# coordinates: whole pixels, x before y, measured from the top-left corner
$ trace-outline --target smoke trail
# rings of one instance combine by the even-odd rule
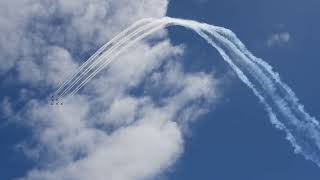
[[[269,116],[272,123],[279,129],[283,130],[286,134],[288,139],[295,149],[295,152],[302,154],[305,158],[314,161],[320,168],[320,129],[319,122],[313,117],[306,112],[293,91],[280,78],[279,74],[273,71],[272,67],[267,63],[261,59],[254,56],[237,37],[232,31],[224,28],[194,21],[166,17],[161,19],[146,23],[139,33],[132,33],[128,37],[124,37],[119,39],[121,43],[117,43],[109,49],[105,51],[98,57],[93,60],[99,63],[94,71],[90,72],[92,68],[90,66],[84,70],[85,74],[90,73],[84,79],[80,78],[75,82],[69,82],[65,83],[67,88],[74,89],[69,95],[73,95],[82,87],[87,83],[106,66],[111,63],[114,58],[143,38],[155,31],[166,26],[173,25],[183,26],[195,32],[207,41],[213,47],[217,50],[224,60],[236,73],[241,81],[245,83],[253,92],[264,106]],[[137,32],[139,28],[137,25],[137,29],[132,29],[133,32]],[[83,81],[74,87],[81,79]],[[61,95],[68,95],[67,92]]]
[[[77,85],[78,81],[79,82],[81,83],[73,90],[68,94],[72,96],[74,94],[89,81],[93,78],[90,77],[92,77],[102,70],[102,68],[107,66],[110,62],[113,57],[117,55],[115,54],[121,54],[118,52],[122,52],[122,51],[118,49],[128,49],[122,47],[129,47],[129,42],[136,42],[133,38],[137,38],[140,40],[150,34],[154,31],[162,28],[164,27],[157,28],[157,26],[161,24],[159,24],[160,20],[155,20],[153,21],[148,23],[142,26],[135,30],[133,28],[133,32],[122,38],[117,42],[111,45],[109,49],[100,54],[100,56],[86,69],[77,77],[75,81],[74,81],[66,88],[64,92],[61,93],[59,97],[63,96],[70,91],[73,87]],[[92,71],[90,75],[86,76],[90,71]],[[98,67],[95,70],[94,67]],[[99,65],[99,63],[103,63]]]
[[[85,69],[85,70],[93,68],[96,60],[102,53],[111,48],[114,46],[115,42],[124,38],[132,33],[133,33],[138,30],[136,29],[142,28],[148,23],[149,23],[154,19],[150,18],[146,18],[136,22],[132,25],[117,35],[95,52],[86,62],[81,65],[75,73],[61,84],[54,94],[55,94],[55,96],[59,95],[59,97],[63,96],[71,87],[72,83],[68,88],[68,84],[71,82],[73,83],[86,74],[86,71],[80,72]]]
[[[304,154],[306,158],[315,161],[319,166],[320,162],[319,152],[320,146],[320,130],[319,123],[315,118],[310,116],[304,109],[304,107],[300,104],[298,99],[295,94],[286,84],[282,82],[278,74],[277,74],[272,71],[272,67],[261,59],[257,58],[250,53],[232,32],[225,34],[230,39],[221,37],[220,41],[228,42],[230,48],[232,52],[242,56],[242,63],[246,62],[245,67],[250,71],[248,71],[256,80],[260,85],[260,91],[264,94],[266,103],[270,104],[277,111],[277,115],[282,120],[277,119],[273,119],[273,122],[287,132],[288,138],[294,146],[296,151]]]
[[[160,29],[162,29],[167,25],[162,22],[158,21],[154,24],[150,24],[152,25],[146,29],[145,28],[145,32],[141,34],[137,34],[140,36],[134,37],[136,34],[128,38],[124,46],[119,45],[108,52],[107,52],[105,56],[103,53],[102,58],[104,59],[108,59],[102,65],[92,72],[92,74],[91,74],[84,79],[69,95],[72,96],[76,93],[86,84],[97,74],[104,68],[110,64],[114,58],[121,54],[124,51],[131,47],[136,43],[142,39],[146,37],[156,31]],[[119,49],[114,49],[117,48]]]

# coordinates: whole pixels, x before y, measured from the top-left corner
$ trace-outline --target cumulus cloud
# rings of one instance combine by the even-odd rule
[[[281,45],[279,46],[286,44],[290,41],[291,37],[290,33],[288,32],[279,32],[281,33],[276,33],[271,35],[267,41],[267,46],[269,47],[276,46],[274,45],[278,46]]]
[[[74,179],[81,180],[95,179],[100,180],[140,180],[156,176],[172,165],[183,151],[184,129],[194,120],[207,111],[209,106],[217,97],[217,81],[212,74],[200,72],[185,72],[182,65],[176,59],[180,58],[184,51],[183,46],[174,46],[167,40],[165,31],[159,32],[151,45],[148,41],[142,41],[132,48],[118,57],[114,63],[86,86],[82,91],[73,98],[68,99],[63,106],[51,106],[42,98],[36,96],[39,92],[54,89],[78,67],[81,61],[109,39],[135,21],[144,17],[160,17],[165,15],[168,2],[164,0],[140,0],[134,1],[124,0],[32,0],[0,1],[0,53],[1,73],[11,74],[15,82],[28,85],[17,97],[29,100],[27,111],[23,113],[24,124],[34,130],[32,140],[23,142],[18,146],[38,164],[29,170],[21,180],[70,180]],[[2,106],[4,111],[13,113],[8,100],[4,100]]]
[[[207,99],[211,100],[215,98],[215,94],[211,90],[215,89],[215,80],[211,74],[199,73],[190,73],[184,72],[180,64],[166,60],[166,70],[149,72],[150,76],[160,76],[160,81],[148,81],[145,85],[158,89],[162,88],[166,91],[171,91],[166,95],[161,95],[162,100],[161,104],[151,93],[135,96],[126,92],[134,87],[128,87],[127,82],[118,82],[115,91],[108,91],[108,85],[100,82],[108,82],[119,74],[132,72],[116,71],[108,76],[101,76],[99,81],[92,82],[98,84],[97,88],[107,96],[85,95],[80,95],[69,101],[62,107],[51,106],[35,101],[30,109],[33,110],[28,115],[32,126],[37,133],[35,138],[38,142],[37,152],[30,151],[38,158],[45,155],[45,162],[50,164],[49,168],[45,166],[30,171],[24,179],[30,180],[39,179],[77,179],[84,180],[93,178],[98,179],[125,180],[145,179],[156,175],[172,165],[179,156],[183,150],[183,128],[189,119],[195,119],[205,111],[207,107],[203,107]],[[197,106],[197,101],[201,100],[202,106]],[[145,63],[150,59],[145,59],[145,62],[137,61],[137,63]],[[123,61],[118,61],[120,65]]]
[[[62,53],[69,53],[77,61],[84,57],[80,55],[91,53],[105,42],[130,24],[144,17],[159,17],[164,15],[166,11],[167,1],[165,0],[136,1],[122,0],[118,1],[106,0],[73,0],[69,1],[59,0],[50,1],[32,0],[15,0],[9,1],[5,0],[0,2],[0,49],[1,56],[0,60],[2,73],[16,67],[14,65],[26,60],[33,63],[25,64],[35,71],[36,65],[41,66],[37,68],[42,70],[41,64],[46,55],[51,52],[50,48],[60,48]],[[18,74],[25,74],[25,72],[20,72],[21,68],[18,68]],[[40,72],[32,72],[35,76],[39,76]]]

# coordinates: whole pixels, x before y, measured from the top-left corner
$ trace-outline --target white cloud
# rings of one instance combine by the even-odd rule
[[[35,64],[40,65],[43,58],[48,52],[47,48],[53,46],[61,49],[65,49],[72,56],[79,53],[84,54],[96,49],[109,39],[132,23],[139,19],[146,17],[159,17],[164,15],[166,11],[167,0],[151,0],[147,1],[141,0],[136,1],[122,0],[115,1],[113,0],[72,0],[68,1],[62,0],[47,1],[37,0],[6,0],[0,2],[0,52],[1,56],[0,61],[1,65],[0,68],[1,72],[6,72],[11,69],[15,68],[15,64],[20,61],[31,61]],[[35,72],[34,76],[39,76]],[[35,66],[27,64],[31,67]]]
[[[214,80],[211,75],[202,73],[189,73],[183,72],[180,66],[169,63],[168,70],[161,72],[152,72],[164,77],[173,77],[169,73],[177,74],[174,79],[179,83],[173,84],[168,80],[169,84],[164,86],[169,89],[180,89],[165,98],[164,103],[160,104],[147,94],[141,97],[132,96],[123,91],[121,96],[114,94],[114,99],[109,99],[107,103],[103,102],[97,103],[102,100],[100,96],[85,97],[81,95],[67,103],[64,107],[58,107],[37,103],[33,106],[31,116],[33,127],[38,134],[36,138],[39,142],[39,157],[43,154],[52,156],[45,161],[52,166],[36,170],[32,170],[25,179],[31,180],[44,179],[72,179],[85,180],[93,178],[98,180],[107,178],[111,180],[138,180],[157,175],[174,163],[176,158],[181,154],[183,147],[182,128],[190,119],[189,115],[194,118],[203,113],[205,107],[194,106],[193,101],[200,98],[213,100],[214,93],[208,91],[215,89]],[[116,71],[113,76],[104,76],[105,79],[111,79],[124,72]],[[120,92],[126,86],[125,82],[117,87]],[[107,85],[98,87],[106,90],[106,94],[113,94],[107,91]],[[113,130],[104,129],[111,124],[115,126]],[[155,88],[160,88],[165,84],[161,84]],[[96,112],[97,107],[103,110]],[[101,125],[101,119],[105,123]]]
[[[276,33],[271,35],[267,41],[267,46],[269,47],[277,45],[277,46],[286,44],[290,41],[291,37],[290,33],[288,32],[279,32],[281,33]]]
[[[78,66],[73,60],[70,54],[66,49],[59,47],[46,47],[47,49],[45,55],[40,59],[34,60],[30,58],[26,58],[21,60],[17,64],[17,71],[19,72],[18,77],[21,81],[30,83],[35,86],[38,86],[42,84],[52,85],[57,86],[73,72]]]
[[[183,150],[183,130],[190,122],[206,112],[208,104],[217,97],[216,90],[217,86],[216,79],[210,74],[185,72],[179,62],[174,62],[183,52],[183,46],[173,46],[167,39],[163,30],[158,37],[162,37],[159,43],[152,45],[143,41],[121,55],[117,59],[108,70],[103,72],[85,87],[83,91],[67,101],[63,106],[51,106],[44,100],[34,99],[30,101],[29,107],[23,118],[26,124],[34,130],[32,143],[24,142],[19,146],[39,164],[31,170],[21,179],[30,180],[73,180],[103,179],[114,180],[138,180],[154,177],[173,164]],[[20,95],[25,99],[27,94],[36,94],[46,88],[55,87],[80,65],[78,58],[84,58],[83,54],[90,54],[109,39],[135,21],[144,17],[160,17],[165,15],[168,2],[164,0],[139,0],[135,1],[125,0],[55,0],[51,1],[35,0],[11,0],[0,2],[0,44],[1,66],[0,71],[4,73],[10,70],[15,70],[17,82],[32,85],[32,89],[27,88]],[[135,95],[129,92],[136,88],[144,88],[145,92]],[[5,100],[2,107],[9,107]],[[160,93],[158,96],[152,89]]]
[[[67,165],[59,166],[54,170],[50,169],[45,171],[40,171],[36,170],[29,173],[28,179],[46,179],[50,180],[59,179],[71,179],[84,180],[93,179],[102,180],[106,179],[115,180],[137,180],[146,178],[157,174],[163,170],[162,168],[170,166],[175,160],[180,153],[182,145],[182,138],[179,130],[177,126],[174,122],[167,122],[161,126],[150,124],[146,124],[127,127],[117,131],[113,134],[104,138],[104,141],[97,145],[95,147],[89,155],[82,159],[74,162]]]

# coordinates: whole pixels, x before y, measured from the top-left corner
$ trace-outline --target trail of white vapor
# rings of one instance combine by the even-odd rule
[[[113,59],[142,39],[159,29],[167,26],[174,25],[182,26],[195,32],[207,41],[213,47],[217,50],[224,60],[235,72],[241,81],[245,83],[253,92],[264,106],[269,116],[272,123],[278,128],[282,130],[286,133],[287,138],[295,148],[295,152],[302,154],[305,158],[314,161],[320,168],[320,126],[318,121],[307,113],[299,102],[299,100],[289,86],[284,83],[270,65],[261,59],[254,56],[237,37],[232,31],[224,28],[194,21],[165,17],[165,18],[154,20],[141,27],[140,31],[136,34],[132,33],[126,37],[120,38],[118,43],[106,51],[100,51],[93,61],[99,62],[96,69],[91,72],[90,66],[87,68],[89,73],[84,79],[80,78],[78,81],[73,83],[70,89],[74,88],[71,93],[65,93],[61,95],[74,95],[98,73],[113,61]],[[133,32],[137,32],[140,26],[136,26],[137,30],[131,29]],[[76,88],[74,86],[80,81]]]
[[[72,82],[77,81],[80,77],[78,76],[85,75],[85,72],[82,72],[83,70],[88,68],[91,67],[92,63],[94,63],[98,57],[99,56],[104,52],[112,47],[118,40],[123,39],[126,35],[128,36],[129,35],[138,28],[142,27],[148,23],[152,21],[152,18],[147,18],[140,20],[135,23],[117,35],[108,42],[105,44],[94,53],[86,62],[81,65],[75,73],[61,84],[54,94],[57,97],[59,97],[68,91],[68,83],[70,88],[71,87],[69,83]]]
[[[112,62],[112,60],[126,50],[131,47],[139,41],[144,38],[156,31],[164,28],[166,24],[158,20],[156,23],[150,24],[147,28],[140,32],[138,32],[143,34],[140,34],[137,33],[130,37],[125,40],[127,40],[126,42],[115,47],[105,54],[102,55],[102,60],[105,59],[104,63],[102,63],[100,67],[99,67],[95,70],[80,83],[69,95],[72,96],[76,93],[86,84],[97,74]],[[133,36],[138,35],[140,36],[135,37]]]
[[[241,59],[244,65],[244,69],[248,69],[252,77],[256,80],[260,87],[260,91],[263,92],[267,103],[274,107],[279,118],[273,121],[276,125],[287,132],[288,138],[292,143],[295,148],[295,151],[303,154],[306,158],[315,161],[319,166],[320,162],[320,155],[319,151],[320,147],[320,131],[319,122],[313,117],[306,112],[293,91],[286,84],[282,82],[279,75],[272,71],[272,67],[261,59],[254,56],[250,53],[236,36],[235,34],[230,31],[224,31],[223,36],[225,36],[224,41],[230,43],[228,48],[232,48],[232,52],[242,56]],[[251,62],[246,64],[243,62]]]
[[[134,36],[140,37],[140,34],[145,34],[145,31],[149,31],[151,29],[156,28],[153,26],[157,26],[159,23],[158,21],[154,21],[147,23],[140,27],[137,27],[137,29],[133,29],[133,32],[125,36],[117,42],[111,45],[109,49],[108,49],[102,53],[100,55],[96,60],[79,75],[75,81],[68,85],[69,87],[66,88],[64,92],[61,93],[59,97],[63,96],[69,92],[69,95],[74,94],[72,92],[77,91],[84,85],[88,78],[89,80],[92,75],[91,74],[97,74],[96,72],[99,68],[98,72],[102,69],[101,66],[105,67],[106,66],[108,65],[110,60],[109,56],[113,56],[114,54],[112,53],[120,51],[118,49],[125,45],[126,47],[128,43],[129,42],[133,40],[131,39],[136,37]],[[80,88],[76,88],[70,93],[70,90],[76,86],[78,82],[82,83],[78,85],[79,87]],[[93,72],[88,76],[85,76],[91,71]],[[97,69],[93,69],[96,67],[97,67]]]

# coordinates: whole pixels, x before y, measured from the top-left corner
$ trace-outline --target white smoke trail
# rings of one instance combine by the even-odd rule
[[[320,162],[320,155],[319,151],[320,147],[320,131],[319,122],[315,118],[310,116],[304,109],[304,107],[300,104],[298,99],[295,94],[286,84],[282,82],[278,74],[272,71],[272,67],[261,59],[257,58],[250,53],[236,36],[230,31],[223,34],[229,38],[224,38],[224,42],[229,41],[229,44],[232,43],[229,47],[233,52],[244,55],[242,61],[247,61],[255,63],[250,65],[246,64],[245,68],[251,69],[251,74],[257,81],[260,85],[260,91],[263,92],[267,103],[276,108],[278,116],[282,119],[274,119],[274,122],[288,133],[288,139],[292,142],[296,152],[301,152],[308,159],[315,161],[319,166]]]
[[[95,60],[96,62],[97,57],[107,50],[111,48],[118,40],[123,39],[127,34],[127,36],[136,31],[137,29],[142,27],[153,20],[152,18],[144,18],[146,19],[142,19],[136,22],[126,29],[117,35],[108,42],[105,44],[94,53],[86,62],[81,65],[75,73],[61,84],[54,94],[56,97],[60,97],[69,90],[66,89],[68,88],[68,84],[73,81],[76,81],[79,77],[79,73],[81,77],[82,74],[85,74],[85,72],[80,72],[83,70],[91,67],[92,63],[94,63]]]
[[[146,34],[145,31],[149,31],[156,28],[156,29],[160,29],[162,28],[157,28],[155,26],[159,25],[160,20],[156,20],[143,25],[143,26],[139,27],[131,33],[126,36],[125,36],[117,42],[111,45],[109,49],[103,52],[96,60],[77,77],[75,81],[68,85],[69,87],[66,88],[64,92],[61,93],[59,97],[63,96],[71,90],[75,85],[82,80],[81,84],[70,93],[69,95],[76,93],[86,82],[90,80],[92,75],[91,74],[96,74],[104,67],[108,65],[110,60],[109,56],[114,56],[114,52],[118,52],[119,50],[118,49],[125,45],[126,47],[128,44],[128,42],[132,42],[134,40],[131,38],[141,37],[141,34]],[[94,71],[88,76],[90,77],[84,77],[92,70]],[[95,66],[98,69],[94,70],[93,70]],[[99,63],[104,63],[102,64],[99,67]],[[141,39],[146,36],[146,35],[141,38],[139,39]],[[120,53],[115,53],[118,54]]]
[[[222,57],[236,73],[240,79],[250,88],[264,106],[269,115],[272,123],[278,128],[286,132],[287,138],[295,148],[295,152],[300,153],[307,159],[312,160],[320,167],[320,129],[319,122],[313,117],[306,112],[293,91],[281,80],[279,75],[272,70],[272,67],[261,59],[254,56],[236,36],[233,32],[227,29],[194,21],[166,17],[159,20],[154,20],[155,24],[147,23],[150,29],[144,29],[139,33],[123,40],[115,46],[104,52],[98,57],[99,61],[104,61],[99,67],[89,74],[69,95],[73,95],[105,67],[117,56],[143,38],[155,31],[166,26],[173,25],[178,25],[192,30],[203,38],[213,47],[217,50]],[[78,82],[72,85],[73,86]]]
[[[61,91],[65,86],[67,84],[75,78],[85,67],[93,61],[94,61],[96,57],[102,53],[104,51],[117,40],[121,38],[122,38],[122,36],[126,34],[132,30],[141,25],[143,25],[143,23],[147,22],[152,19],[143,19],[141,20],[136,22],[125,30],[120,33],[117,35],[115,37],[105,44],[99,49],[84,63],[83,63],[75,73],[61,84],[59,88],[56,90],[55,94],[59,94]]]
[[[164,23],[159,21],[154,24],[151,24],[151,26],[147,27],[151,29],[145,29],[145,32],[142,34],[136,37],[134,37],[132,36],[127,39],[128,40],[126,44],[124,46],[120,46],[123,44],[121,44],[109,51],[106,55],[101,55],[103,56],[102,58],[107,60],[91,74],[84,79],[69,95],[72,96],[76,93],[86,84],[97,74],[103,69],[111,63],[113,59],[129,48],[142,39],[146,37],[156,31],[164,28],[167,25]],[[136,39],[131,39],[134,38]]]

